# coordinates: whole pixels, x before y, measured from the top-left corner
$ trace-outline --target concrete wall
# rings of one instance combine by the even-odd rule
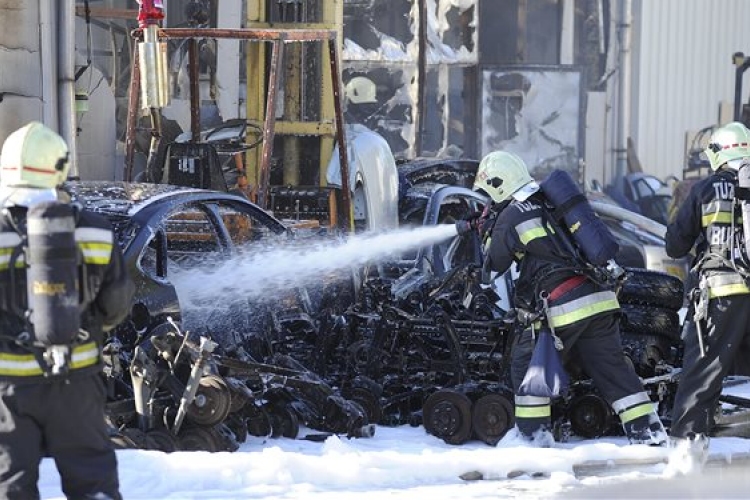
[[[32,120],[44,121],[44,105],[41,44],[43,40],[40,34],[40,14],[38,2],[21,0],[0,0],[0,69],[0,139],[0,145],[11,132]],[[48,100],[54,96],[46,96]]]

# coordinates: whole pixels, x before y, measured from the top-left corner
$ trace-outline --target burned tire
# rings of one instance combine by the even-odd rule
[[[147,449],[161,451],[167,453],[171,453],[178,450],[179,446],[177,438],[170,432],[166,429],[161,428],[159,429],[153,429],[146,432],[145,437],[145,442]]]
[[[225,441],[223,436],[213,427],[188,426],[182,428],[178,436],[178,441],[180,449],[184,451],[198,451],[219,452],[225,450]]]
[[[627,268],[626,278],[620,291],[618,297],[621,304],[645,305],[677,311],[683,307],[684,299],[684,283],[677,277],[661,271],[631,268]]]
[[[223,378],[216,375],[208,375],[200,379],[199,384],[194,400],[187,408],[187,418],[192,422],[198,425],[207,426],[212,426],[220,423],[228,416],[231,406],[231,394],[229,388]]]
[[[110,439],[113,445],[114,449],[135,449],[144,448],[146,439],[144,434],[139,428],[125,427],[119,430],[114,430],[110,435]]]
[[[679,317],[677,312],[672,310],[644,305],[627,304],[621,304],[621,309],[622,315],[620,325],[623,332],[636,335],[651,335],[662,336],[675,341],[680,340],[680,330]]]
[[[598,438],[606,434],[612,424],[614,416],[609,404],[602,398],[595,394],[585,394],[576,397],[570,402],[568,412],[572,432],[576,435],[589,439]]]
[[[496,445],[499,441],[514,424],[514,409],[513,404],[505,395],[492,393],[481,397],[473,404],[472,411],[472,424],[474,433],[478,439],[492,446]]]
[[[379,423],[383,415],[383,410],[381,404],[381,398],[383,391],[382,386],[371,379],[367,377],[356,377],[350,384],[342,389],[342,395],[347,399],[359,404],[364,411],[367,419],[367,423]]]
[[[231,414],[240,412],[249,401],[251,398],[246,391],[247,388],[242,388],[236,380],[231,383],[228,382],[228,386],[230,393],[230,398],[231,400],[229,412]]]
[[[441,439],[448,444],[458,445],[464,443],[470,439],[472,432],[472,424],[471,401],[465,394],[450,390],[439,390],[429,396],[423,406],[423,422],[425,429],[428,433]]]
[[[266,437],[271,436],[273,430],[271,417],[265,408],[257,406],[252,403],[248,403],[243,409],[243,414],[245,415],[248,434],[257,437]]]
[[[271,436],[274,438],[284,437],[292,439],[296,439],[299,433],[300,424],[298,414],[289,406],[276,405],[271,407],[269,413],[271,420],[271,425],[272,431]]]
[[[360,405],[367,420],[367,423],[379,423],[382,416],[382,409],[379,397],[369,389],[362,387],[356,387],[351,390],[351,395],[347,398],[351,401]]]

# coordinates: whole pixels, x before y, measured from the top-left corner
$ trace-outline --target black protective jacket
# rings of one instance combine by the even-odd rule
[[[540,310],[540,294],[544,293],[550,296],[550,317],[546,318],[555,327],[565,326],[599,314],[619,310],[615,292],[600,285],[589,277],[587,265],[579,256],[569,235],[563,233],[564,229],[552,219],[552,208],[543,193],[536,193],[523,202],[514,200],[498,215],[486,253],[490,269],[503,274],[514,262],[518,262],[520,275],[516,281],[514,306],[532,310]]]
[[[501,274],[511,267],[514,261],[518,262],[520,275],[516,283],[516,301],[523,307],[533,308],[539,293],[543,290],[550,291],[558,284],[578,274],[580,268],[565,236],[558,235],[560,229],[555,230],[556,225],[551,219],[552,207],[548,205],[543,194],[537,193],[523,202],[514,200],[498,214],[487,251],[490,269]]]
[[[81,314],[81,329],[89,332],[89,338],[73,348],[70,376],[79,373],[86,373],[101,369],[101,348],[105,333],[122,321],[129,312],[134,291],[134,286],[125,266],[121,249],[117,245],[111,225],[104,217],[82,210],[78,214],[75,237],[79,250],[79,299]],[[27,308],[25,260],[21,251],[22,239],[16,229],[24,226],[25,208],[18,207],[9,209],[9,215],[0,216],[0,380],[35,381],[44,377],[38,364],[34,364],[35,358],[32,349],[13,340],[28,327],[19,313]]]
[[[737,248],[742,232],[741,214],[734,203],[737,180],[736,172],[729,169],[723,169],[696,183],[681,206],[675,218],[668,226],[665,239],[667,254],[675,259],[686,256],[695,245],[696,251],[696,258],[701,261],[701,270],[711,269],[732,271],[728,264],[731,257],[730,249]]]

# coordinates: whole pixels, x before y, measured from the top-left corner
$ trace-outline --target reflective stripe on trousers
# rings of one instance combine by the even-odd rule
[[[655,413],[656,409],[653,403],[645,392],[640,392],[619,399],[613,402],[611,406],[618,415],[623,425],[645,415]]]
[[[551,409],[550,398],[533,396],[521,396],[517,395],[514,397],[515,403],[515,414],[516,418],[533,419],[543,418],[547,419],[551,418]]]

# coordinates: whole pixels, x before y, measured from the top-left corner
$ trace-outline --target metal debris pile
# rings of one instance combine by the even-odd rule
[[[351,304],[342,308],[344,294],[317,312],[294,307],[271,311],[267,330],[227,349],[210,339],[182,332],[176,322],[160,325],[132,348],[113,340],[106,347],[107,375],[110,391],[108,407],[115,440],[122,446],[164,450],[235,451],[248,435],[298,438],[301,424],[317,432],[306,439],[323,439],[333,433],[356,437],[372,437],[376,425],[424,425],[426,431],[453,445],[476,439],[494,445],[513,424],[513,399],[509,375],[509,353],[517,328],[514,314],[498,306],[500,298],[493,289],[480,286],[480,269],[470,264],[454,268],[440,278],[416,268],[382,267],[367,278]],[[677,311],[684,301],[681,281],[660,272],[631,269],[619,295],[622,306],[623,353],[632,361],[665,420],[675,392],[681,359]],[[569,394],[553,403],[553,416],[558,440],[569,436],[596,437],[620,432],[615,415],[582,370],[568,366],[573,380]]]

